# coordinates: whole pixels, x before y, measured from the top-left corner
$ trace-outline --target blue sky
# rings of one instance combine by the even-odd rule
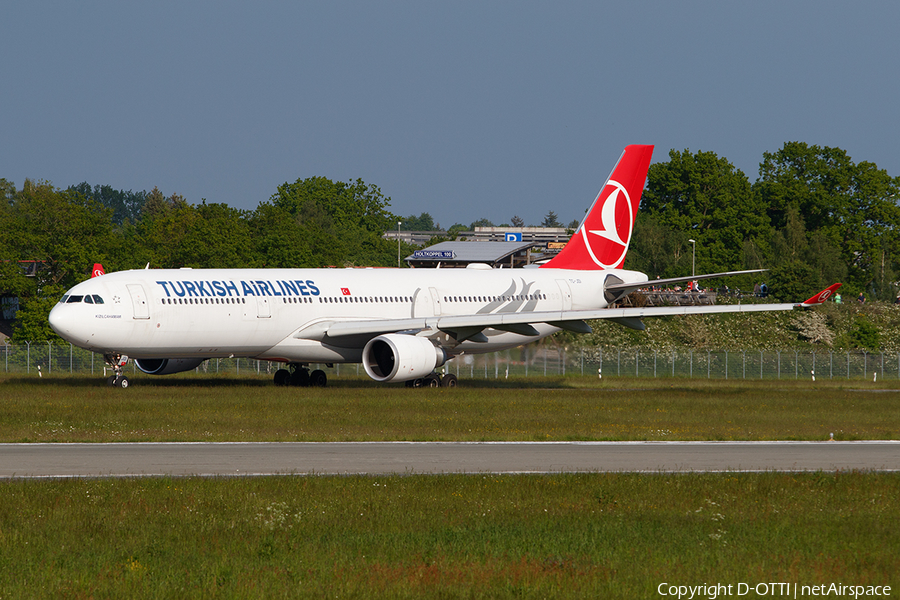
[[[125,189],[153,189],[252,210],[282,183],[319,175],[342,181],[359,178],[380,187],[397,215],[431,213],[443,226],[485,218],[501,224],[517,214],[535,225],[552,209],[565,221],[580,219],[627,143],[656,144],[654,161],[666,161],[669,149],[716,151],[755,181],[762,155],[794,140],[846,149],[854,161],[872,161],[895,177],[900,174],[900,77],[895,66],[900,53],[900,2],[702,2],[364,1],[300,2],[45,2],[38,0],[4,6],[0,52],[0,175],[20,186],[25,178],[46,180],[61,188],[84,181]]]

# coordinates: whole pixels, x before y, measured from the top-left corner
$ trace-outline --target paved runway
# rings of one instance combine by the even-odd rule
[[[0,478],[56,477],[191,476],[231,476],[285,474],[379,474],[626,472],[812,471],[856,470],[900,471],[900,441],[869,441],[865,442],[579,442],[497,443],[423,442],[271,443],[0,444]]]

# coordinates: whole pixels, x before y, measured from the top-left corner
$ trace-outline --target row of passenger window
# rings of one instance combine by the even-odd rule
[[[246,303],[244,298],[232,298],[234,297],[221,298],[215,297],[217,298],[162,298],[161,300],[163,304],[175,305],[176,304],[230,304],[244,304]]]
[[[105,304],[101,296],[94,294],[92,295],[64,295],[59,302],[63,304],[68,303],[78,303],[83,302],[89,304]]]
[[[319,303],[407,303],[412,302],[412,298],[407,296],[393,297],[395,296],[381,297],[338,296],[336,297],[318,297]]]
[[[526,295],[500,296],[444,296],[444,302],[498,302],[539,300],[543,300],[547,299],[547,294],[524,294]]]

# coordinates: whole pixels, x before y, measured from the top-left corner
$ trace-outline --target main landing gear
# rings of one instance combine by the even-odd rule
[[[452,374],[448,374],[441,376],[439,373],[433,372],[426,377],[407,381],[405,383],[406,387],[411,387],[415,388],[424,387],[429,387],[434,388],[441,387],[454,388],[458,386],[458,379],[456,375]]]
[[[107,384],[112,387],[127,388],[129,385],[129,379],[123,373],[123,369],[128,361],[128,355],[110,354],[104,354],[104,360],[113,370],[115,373],[107,378]]]
[[[327,383],[327,376],[324,371],[317,369],[310,372],[308,365],[300,363],[290,363],[287,369],[281,369],[277,370],[274,376],[274,382],[276,386],[319,387],[326,387]]]

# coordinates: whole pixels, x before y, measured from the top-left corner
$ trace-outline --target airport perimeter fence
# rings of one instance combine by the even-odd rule
[[[673,377],[719,379],[794,379],[814,377],[824,379],[900,379],[900,353],[854,351],[850,352],[821,352],[737,350],[724,351],[690,350],[654,350],[630,348],[560,347],[544,344],[531,345],[488,354],[459,356],[448,362],[441,370],[465,378],[490,378],[584,375],[598,377]],[[25,342],[0,346],[0,356],[4,373],[41,375],[57,373],[105,375],[111,372],[100,356],[67,343]],[[261,360],[242,358],[220,358],[207,360],[195,371],[205,374],[273,374],[282,365]],[[328,372],[329,378],[343,375],[364,375],[364,370],[357,364],[336,364]],[[126,367],[126,374],[138,372],[132,360]]]

